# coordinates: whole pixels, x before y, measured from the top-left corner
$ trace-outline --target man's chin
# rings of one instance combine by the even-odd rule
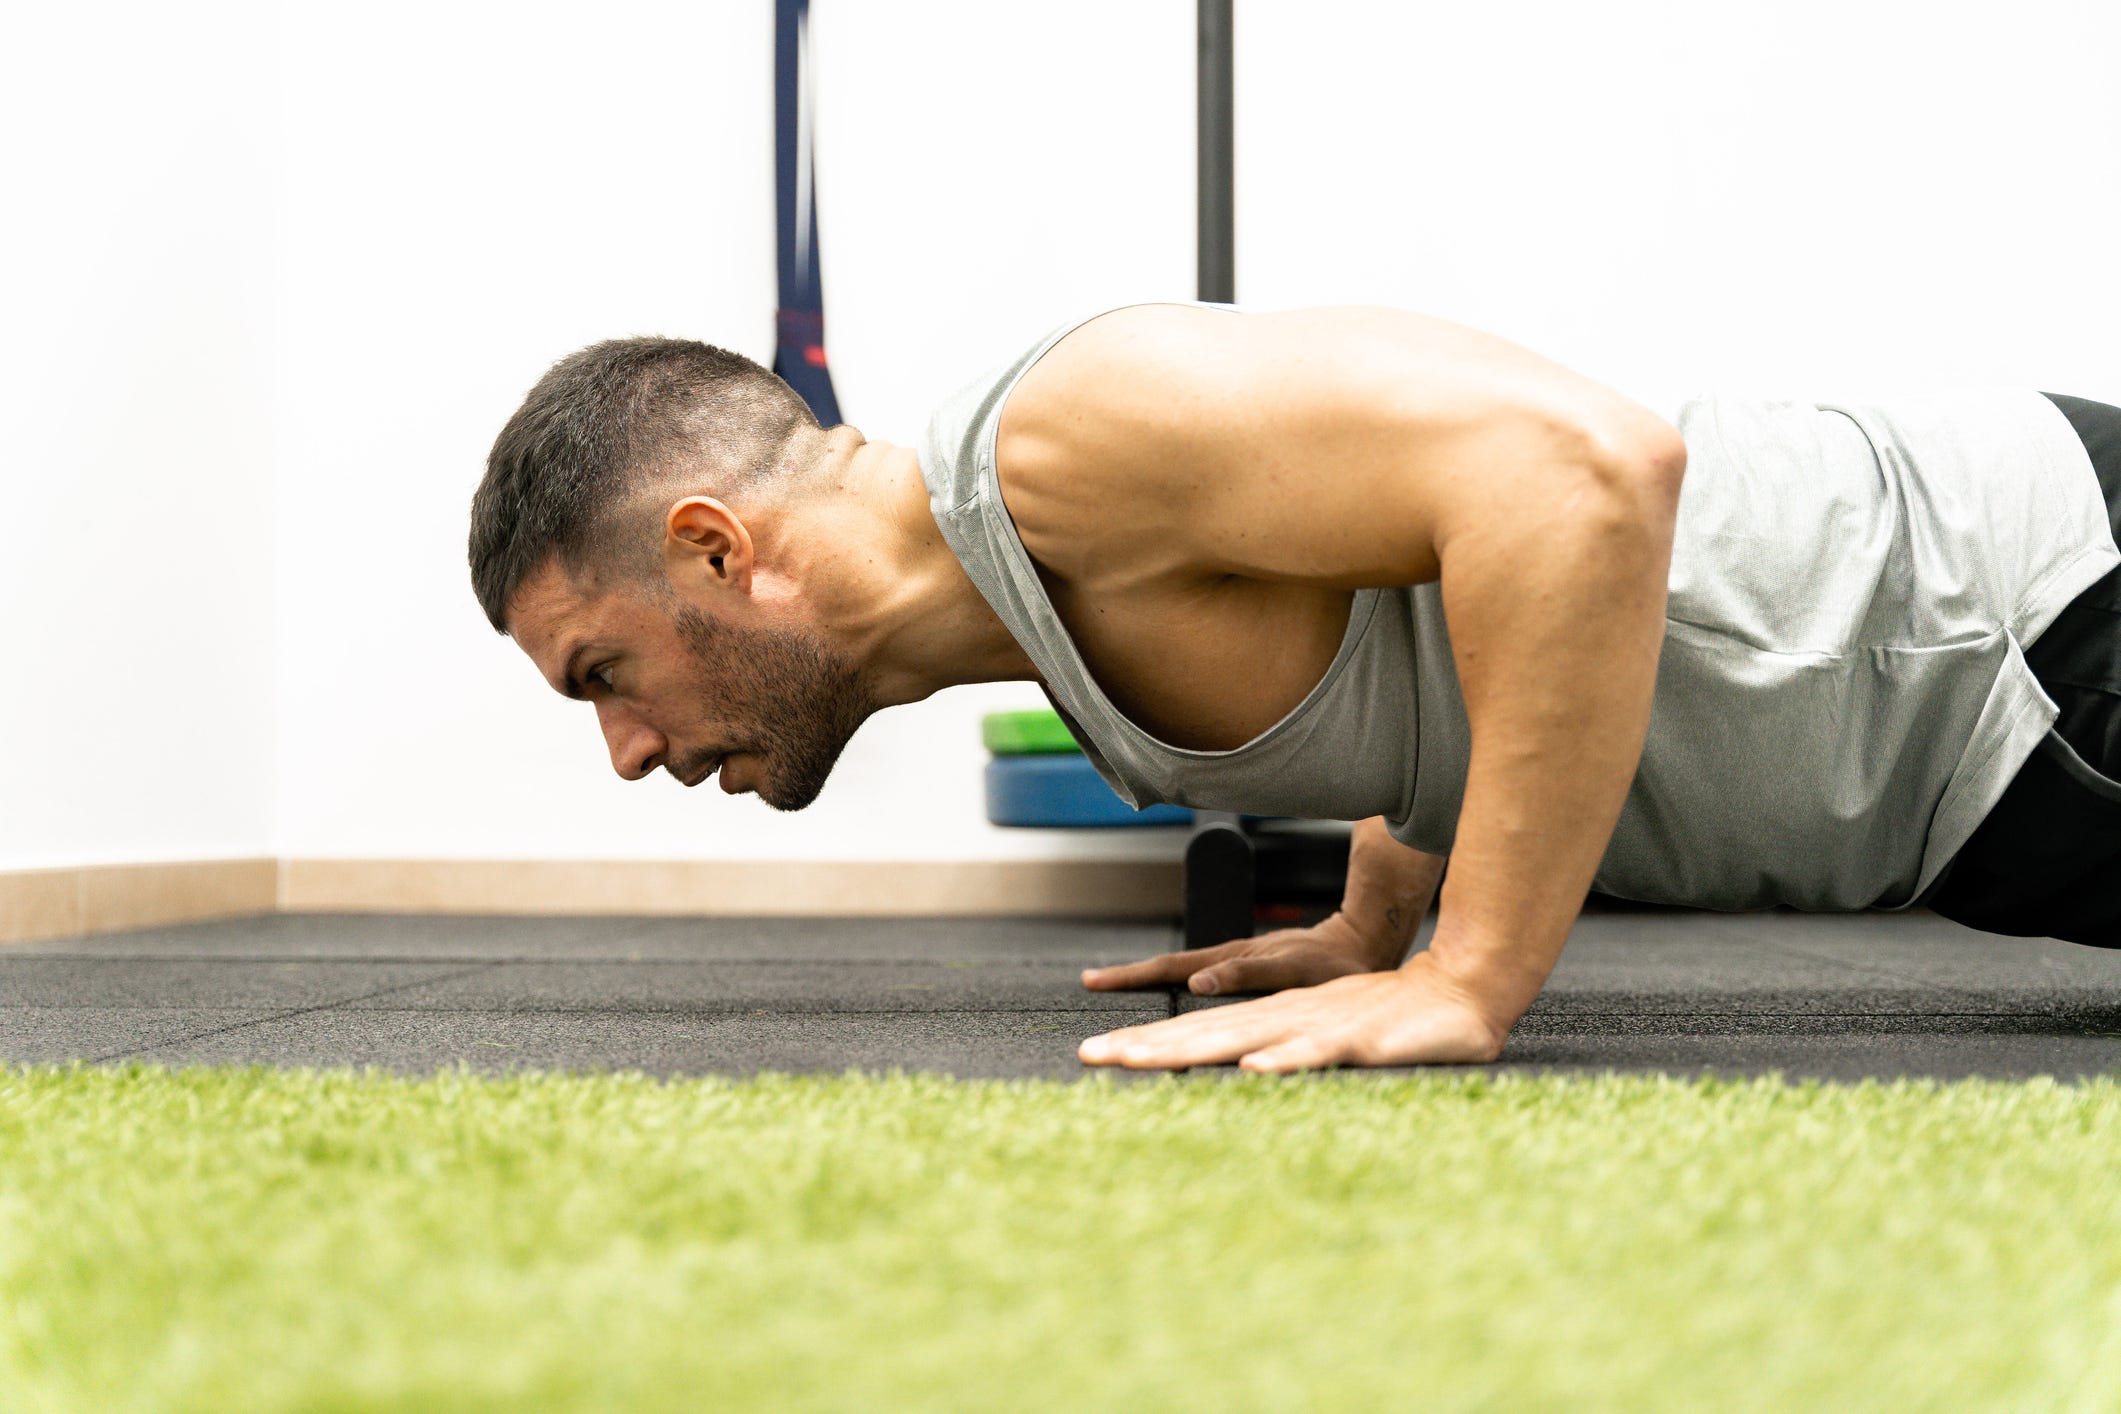
[[[753,792],[763,802],[777,811],[788,813],[799,812],[809,807],[822,792],[826,781],[821,777],[807,789],[790,791],[783,788],[784,783],[774,779],[762,779],[753,784]]]
[[[799,812],[809,807],[815,800],[820,792],[814,791],[799,797],[788,797],[757,790],[757,798],[770,807],[780,812],[787,813]]]

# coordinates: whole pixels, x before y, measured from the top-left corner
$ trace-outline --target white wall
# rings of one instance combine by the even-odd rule
[[[272,397],[276,46],[274,6],[261,2],[175,8],[137,4],[15,7],[0,45],[0,607],[7,633],[0,645],[0,869],[265,855],[272,849],[278,748],[271,542],[275,488]]]
[[[2121,10],[2100,0],[2047,0],[1983,11],[1894,0],[1756,0],[1706,6],[1684,0],[1400,6],[1344,0],[1301,6],[1240,2],[1238,12],[1239,297],[1272,306],[1371,300],[1420,308],[1513,338],[1667,412],[1697,390],[1793,397],[1995,381],[2121,402],[2121,278],[2112,234],[2121,215],[2121,91],[2112,74]]]
[[[980,818],[978,715],[1044,701],[1031,683],[964,687],[872,719],[808,812],[614,775],[591,708],[558,698],[476,609],[463,560],[467,509],[490,437],[546,363],[612,334],[678,332],[769,357],[773,303],[771,7],[765,0],[579,6],[386,4],[283,8],[276,54],[264,8],[210,10],[210,40],[156,27],[139,52],[187,57],[181,84],[145,58],[114,78],[100,49],[47,62],[30,115],[92,89],[123,139],[78,122],[45,123],[27,192],[118,203],[83,172],[116,164],[147,191],[181,157],[191,173],[131,222],[36,216],[36,278],[11,259],[39,337],[11,343],[9,496],[32,531],[0,574],[36,648],[0,705],[6,797],[0,865],[262,853],[304,857],[925,858],[1176,853],[1174,832],[996,831]],[[1452,5],[1238,4],[1238,295],[1259,308],[1361,300],[1421,308],[1511,337],[1667,412],[1700,389],[1801,397],[1952,383],[2007,382],[2121,402],[2121,290],[2109,234],[2121,224],[2121,94],[2105,73],[2121,19],[2095,0],[2044,0],[1961,25],[1902,1]],[[911,443],[934,400],[1062,320],[1112,303],[1192,295],[1192,4],[815,0],[819,203],[829,342],[844,414],[876,439]],[[86,441],[55,414],[100,409],[101,388],[39,342],[75,339],[165,406]],[[109,504],[66,480],[156,501],[153,527],[86,520]],[[148,24],[138,5],[73,25],[77,37]],[[127,536],[184,548],[180,580]],[[115,348],[90,332],[123,318],[130,338]],[[277,125],[257,111],[275,86],[285,94]]]
[[[290,251],[286,358],[304,377],[290,393],[280,541],[281,657],[286,697],[279,818],[281,853],[292,857],[959,858],[1082,850],[1098,842],[985,825],[977,718],[987,705],[1043,705],[1034,684],[964,689],[871,720],[812,809],[795,815],[655,776],[630,784],[615,775],[592,708],[552,694],[515,644],[492,633],[471,595],[464,555],[468,505],[494,433],[547,363],[595,338],[655,332],[698,336],[771,361],[775,297],[771,4],[635,2],[586,11],[578,4],[446,10],[400,0],[336,14],[288,11]],[[1190,291],[1190,16],[1107,0],[1056,26],[1021,9],[974,4],[817,5],[819,203],[829,342],[845,416],[878,439],[911,442],[930,403],[1078,305]]]

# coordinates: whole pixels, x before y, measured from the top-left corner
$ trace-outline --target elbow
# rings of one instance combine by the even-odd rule
[[[1676,499],[1688,464],[1688,448],[1678,432],[1665,425],[1663,434],[1638,451],[1637,460],[1659,487]]]
[[[1686,448],[1675,440],[1674,446],[1639,446],[1628,453],[1595,458],[1579,482],[1580,492],[1573,504],[1572,535],[1583,549],[1587,571],[1608,582],[1616,575],[1638,573],[1645,585],[1664,586],[1675,541],[1681,490],[1686,466]]]
[[[1688,460],[1687,446],[1676,430],[1660,422],[1646,434],[1639,434],[1626,441],[1603,441],[1593,462],[1593,480],[1605,503],[1624,519],[1659,525],[1668,536],[1675,520]]]
[[[1653,486],[1676,495],[1688,462],[1688,447],[1679,431],[1661,418],[1645,417],[1642,424],[1626,436],[1606,439],[1602,445],[1607,460],[1619,467],[1622,473],[1645,480]]]
[[[1676,493],[1688,463],[1688,448],[1680,431],[1670,422],[1638,404],[1630,402],[1608,410],[1601,418],[1579,424],[1579,452],[1608,478]]]

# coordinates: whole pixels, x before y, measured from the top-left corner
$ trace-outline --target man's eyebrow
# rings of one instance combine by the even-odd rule
[[[588,645],[584,643],[578,643],[569,653],[563,668],[561,692],[570,699],[579,701],[586,700],[585,692],[577,682],[576,673],[576,664]]]

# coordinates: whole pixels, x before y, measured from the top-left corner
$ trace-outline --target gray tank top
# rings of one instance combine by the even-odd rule
[[[1822,912],[1915,904],[1998,798],[2058,714],[2021,653],[2075,595],[2121,561],[2090,457],[2061,411],[2037,390],[1979,388],[1851,404],[1692,397],[1674,419],[1690,454],[1679,509],[1656,693],[1642,759],[1593,886],[1608,895],[1732,911],[1785,904]],[[1435,855],[1450,852],[1470,757],[1470,733],[1436,583],[1356,590],[1340,650],[1316,687],[1278,723],[1233,751],[1192,751],[1160,742],[1123,715],[1097,685],[1052,605],[1000,496],[994,454],[1001,408],[1025,370],[1092,314],[1064,325],[946,400],[927,425],[918,454],[935,521],[970,578],[1039,670],[1045,692],[1107,784],[1136,809],[1158,802],[1266,816],[1353,820],[1383,815],[1394,838]],[[1234,305],[1169,301],[1233,313]]]

